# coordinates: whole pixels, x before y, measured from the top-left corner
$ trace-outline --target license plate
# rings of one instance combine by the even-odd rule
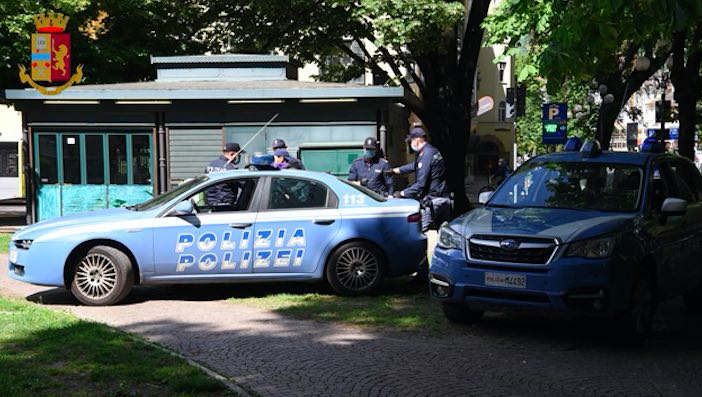
[[[16,250],[14,247],[10,250],[9,255],[9,261],[14,263],[17,261],[17,257],[18,255]]]
[[[520,275],[516,275],[501,273],[485,272],[485,286],[494,286],[515,288],[519,288],[523,289],[526,288],[526,276]]]

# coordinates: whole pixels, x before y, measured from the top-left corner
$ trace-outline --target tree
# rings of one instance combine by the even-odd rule
[[[673,33],[673,52],[671,78],[675,88],[674,98],[678,105],[679,134],[678,145],[680,154],[694,161],[695,155],[695,149],[694,134],[696,125],[699,119],[697,108],[697,104],[702,94],[702,79],[700,67],[702,63],[702,18],[694,26],[682,26]]]
[[[499,11],[487,24],[493,41],[509,41],[513,54],[520,48],[528,48],[530,60],[520,74],[522,79],[530,75],[548,76],[547,88],[551,93],[567,80],[586,82],[595,81],[599,87],[604,85],[611,100],[599,108],[596,136],[600,139],[604,148],[608,148],[615,122],[625,103],[665,62],[671,53],[670,40],[674,25],[687,26],[699,16],[699,2],[695,0],[666,0],[659,2],[648,0],[555,1],[550,0],[506,0]],[[651,61],[647,68],[635,68],[639,59],[645,56]]]
[[[210,40],[222,43],[231,43],[237,51],[266,51],[276,48],[302,61],[320,62],[323,57],[341,51],[355,62],[356,73],[359,65],[384,78],[388,84],[399,85],[405,88],[408,107],[419,116],[428,128],[432,141],[443,153],[448,170],[448,182],[456,197],[456,207],[462,210],[469,206],[464,190],[464,165],[469,133],[472,90],[483,33],[481,24],[488,12],[490,0],[458,0],[359,0],[352,2],[344,0],[292,0],[285,2],[261,0],[250,0],[244,2],[215,4],[223,17],[219,24],[226,29],[211,31]],[[361,50],[361,55],[351,50],[350,43],[355,43]],[[348,80],[347,69],[341,69],[339,75]]]

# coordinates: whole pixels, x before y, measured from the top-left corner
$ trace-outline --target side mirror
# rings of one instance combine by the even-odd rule
[[[490,199],[494,192],[495,191],[490,190],[489,191],[485,191],[480,193],[479,194],[478,200],[479,204],[485,204]]]
[[[183,216],[190,215],[194,214],[194,209],[192,203],[188,200],[184,200],[176,205],[169,213],[169,215],[174,216]]]
[[[661,207],[661,214],[668,216],[677,216],[686,215],[688,203],[684,199],[672,198],[666,198]]]

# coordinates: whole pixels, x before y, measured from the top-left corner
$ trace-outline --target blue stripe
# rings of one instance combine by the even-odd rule
[[[32,60],[50,60],[50,53],[33,53],[32,56]]]

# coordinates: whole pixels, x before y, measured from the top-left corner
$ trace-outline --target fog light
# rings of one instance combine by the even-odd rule
[[[13,270],[16,275],[20,276],[24,276],[24,266],[16,265],[14,265],[14,269]]]
[[[448,296],[448,291],[445,287],[437,285],[435,288],[435,295],[439,297],[444,297]]]
[[[445,298],[449,296],[451,290],[449,282],[439,279],[438,279],[431,274],[429,279],[431,287],[432,295],[439,298]]]

